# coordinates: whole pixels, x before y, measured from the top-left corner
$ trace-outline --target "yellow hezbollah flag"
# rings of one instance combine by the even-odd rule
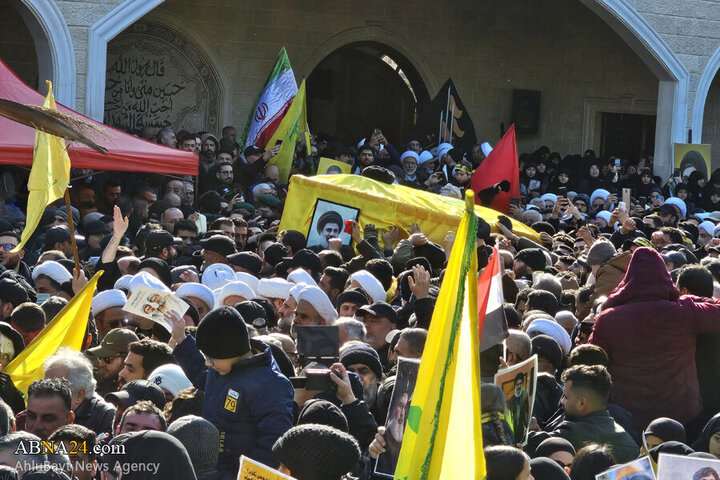
[[[408,238],[411,222],[417,222],[429,240],[441,244],[449,231],[456,231],[465,210],[465,203],[461,200],[394,184],[390,185],[357,175],[320,175],[312,177],[292,175],[279,230],[296,230],[308,235],[312,223],[314,210],[307,205],[315,205],[317,200],[321,199],[360,210],[357,220],[362,228],[367,224],[374,224],[378,229],[386,231],[396,225],[401,231],[400,238]],[[495,226],[500,212],[480,206],[474,206],[475,213],[491,225],[494,231],[499,232]],[[525,237],[540,243],[539,235],[529,227],[512,219],[513,232]]]
[[[287,183],[295,152],[296,144],[299,132],[308,132],[305,95],[305,80],[303,80],[292,103],[280,124],[267,144],[266,149],[272,148],[276,144],[278,140],[282,141],[278,154],[268,161],[269,164],[278,166],[279,171],[279,179],[280,183]]]
[[[80,292],[72,299],[40,333],[7,367],[5,371],[11,378],[18,390],[26,394],[29,385],[34,381],[44,377],[43,364],[48,357],[62,347],[71,347],[79,352],[83,344],[92,300],[98,279],[102,275],[102,271],[96,273]]]
[[[63,139],[36,129],[35,143],[32,166],[27,185],[29,192],[26,221],[19,244],[11,252],[18,252],[31,236],[38,224],[47,206],[51,203],[63,197],[69,181],[71,163],[65,147],[65,143]],[[57,110],[52,90],[52,83],[47,80],[48,92],[43,107]]]
[[[398,480],[449,480],[484,479],[486,474],[483,450],[480,395],[480,368],[478,306],[478,287],[476,241],[477,219],[474,213],[474,192],[467,191],[465,197],[466,209],[459,227],[434,311],[423,354],[394,478]],[[492,279],[492,271],[486,281]]]

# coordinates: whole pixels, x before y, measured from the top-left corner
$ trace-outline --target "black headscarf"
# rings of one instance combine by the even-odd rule
[[[570,478],[563,468],[557,463],[549,458],[539,457],[540,458],[535,458],[530,461],[531,474],[535,480],[569,480]]]
[[[670,441],[661,444],[656,447],[651,449],[649,453],[654,462],[658,463],[660,453],[686,456],[694,452],[694,450],[685,444],[680,442],[674,441]]]
[[[717,414],[708,421],[704,427],[699,437],[692,445],[693,450],[698,451],[711,453],[709,451],[709,441],[712,435],[718,431],[720,431],[720,413]]]
[[[661,417],[652,421],[645,430],[645,435],[652,435],[659,438],[664,442],[673,441],[685,443],[686,439],[686,433],[683,425],[679,422],[673,419],[665,417]]]

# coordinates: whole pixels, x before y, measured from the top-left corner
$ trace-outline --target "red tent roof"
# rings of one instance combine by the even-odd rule
[[[198,175],[198,157],[192,153],[156,144],[122,132],[80,114],[58,103],[58,110],[77,114],[103,129],[103,134],[91,135],[92,139],[108,150],[106,156],[82,144],[72,143],[67,147],[73,168],[141,172],[163,173],[179,175]],[[34,129],[0,116],[0,164],[32,166],[35,133]],[[24,83],[4,62],[0,59],[0,97],[21,103],[43,106],[44,96]]]

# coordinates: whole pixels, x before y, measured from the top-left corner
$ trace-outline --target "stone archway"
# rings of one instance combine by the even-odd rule
[[[692,121],[691,125],[692,131],[692,143],[702,143],[703,139],[703,132],[704,114],[711,86],[720,67],[720,47],[718,47],[709,60],[704,69],[699,81],[695,96],[692,115]]]
[[[45,1],[41,2],[30,0],[10,0],[7,2],[16,9],[32,36],[37,57],[38,69],[38,90],[46,93],[45,80],[51,80],[53,84],[54,95],[57,101],[71,108],[75,107],[76,85],[76,62],[72,39],[67,25],[61,12],[55,2]]]

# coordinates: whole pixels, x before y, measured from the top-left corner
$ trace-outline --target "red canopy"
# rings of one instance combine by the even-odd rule
[[[198,175],[198,157],[192,153],[156,144],[125,133],[83,116],[58,103],[58,109],[79,115],[102,129],[104,133],[90,136],[94,141],[108,150],[106,156],[82,144],[72,143],[67,146],[73,168],[103,170],[161,173],[180,175]],[[32,166],[35,133],[34,129],[0,116],[0,164]],[[24,83],[4,62],[0,59],[0,97],[21,103],[43,106],[44,96]]]

